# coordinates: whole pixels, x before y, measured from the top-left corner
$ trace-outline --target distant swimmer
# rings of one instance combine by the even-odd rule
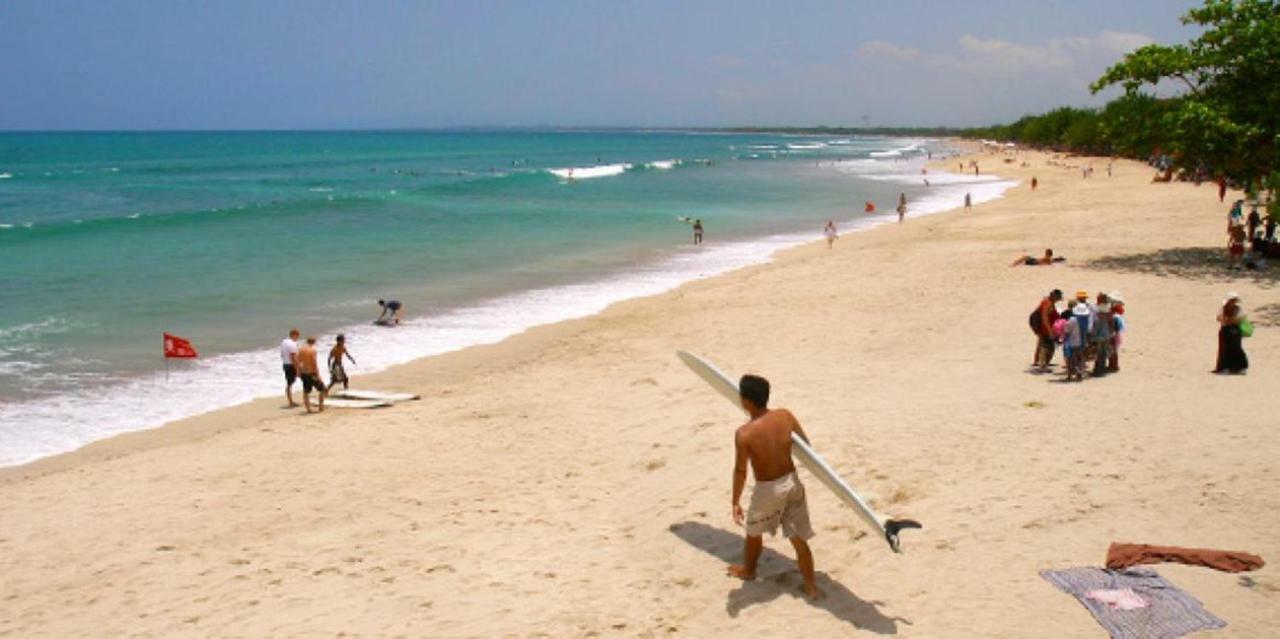
[[[828,249],[831,249],[834,243],[838,238],[838,232],[833,221],[829,220],[826,225],[823,232],[827,242]]]
[[[704,230],[700,219],[695,219],[693,226],[693,236],[695,245],[700,245],[703,241],[703,236]]]
[[[864,203],[864,212],[868,213],[872,213],[876,212],[876,205],[872,202],[868,201]]]
[[[340,334],[336,338],[336,343],[329,352],[328,363],[330,374],[330,381],[325,393],[341,382],[345,391],[349,388],[349,378],[345,371],[343,360],[344,356],[356,365],[354,358],[346,348],[344,335]]]
[[[317,354],[315,344],[317,339],[313,336],[308,336],[305,345],[300,348],[297,356],[299,376],[302,382],[303,390],[303,404],[308,413],[312,413],[310,398],[310,394],[313,390],[317,392],[318,400],[318,410],[323,413],[326,388],[318,373]]]
[[[401,318],[402,303],[397,300],[384,301],[380,299],[377,304],[383,309],[381,313],[374,323],[381,325],[399,325]]]
[[[972,206],[971,195],[970,193],[966,193],[964,200],[964,207],[966,210],[970,210]]]
[[[727,572],[732,576],[748,581],[755,580],[758,561],[763,550],[764,533],[776,534],[779,525],[795,549],[805,594],[812,599],[821,599],[825,594],[816,586],[813,555],[807,541],[815,535],[810,522],[805,489],[796,472],[791,453],[792,432],[808,443],[809,439],[792,413],[788,409],[767,409],[770,391],[769,382],[761,377],[746,374],[739,383],[741,405],[752,418],[735,432],[735,461],[732,486],[732,515],[736,524],[745,526],[744,563],[730,566]],[[740,503],[750,465],[756,483],[745,512]]]

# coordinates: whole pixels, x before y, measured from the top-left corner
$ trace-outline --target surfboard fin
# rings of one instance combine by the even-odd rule
[[[900,519],[894,520],[885,520],[884,526],[886,539],[894,553],[901,553],[900,545],[898,535],[901,530],[908,529],[922,529],[923,525],[914,520],[904,519]]]

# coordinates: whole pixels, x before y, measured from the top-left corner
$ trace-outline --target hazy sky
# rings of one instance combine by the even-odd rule
[[[882,0],[750,2],[746,0],[590,2],[454,0],[450,2],[173,0],[139,1],[2,0],[0,9],[0,129],[164,129],[430,127],[469,125],[655,126],[814,125],[940,125],[970,125],[1000,122],[1061,105],[1101,104],[1086,85],[1124,52],[1143,44],[1181,42],[1195,34],[1177,20],[1193,0]]]

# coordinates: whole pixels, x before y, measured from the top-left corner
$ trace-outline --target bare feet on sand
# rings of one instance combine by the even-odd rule
[[[820,601],[826,597],[826,593],[820,589],[815,585],[805,584],[800,588],[808,598],[813,601]]]
[[[746,567],[742,565],[730,565],[727,570],[728,575],[742,579],[746,581],[751,581],[755,579],[754,571],[748,571]]]

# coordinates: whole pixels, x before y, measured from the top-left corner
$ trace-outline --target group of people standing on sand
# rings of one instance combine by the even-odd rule
[[[1280,243],[1276,237],[1277,220],[1273,217],[1263,218],[1259,211],[1259,203],[1254,201],[1250,214],[1246,217],[1243,212],[1245,200],[1235,200],[1228,214],[1227,234],[1228,262],[1229,268],[1236,269],[1242,268],[1255,269],[1265,268],[1267,258],[1280,258]]]
[[[308,413],[312,413],[311,394],[314,390],[317,395],[317,410],[323,412],[324,402],[330,390],[339,383],[348,389],[349,379],[345,373],[343,357],[355,364],[354,358],[346,348],[344,334],[337,335],[334,345],[329,352],[328,363],[330,374],[330,381],[327,386],[320,376],[317,359],[316,336],[308,336],[304,344],[299,346],[300,331],[294,327],[280,345],[280,354],[286,383],[285,394],[290,408],[298,406],[293,397],[292,390],[294,382],[300,379],[302,383],[303,405]]]
[[[1125,303],[1119,292],[1098,293],[1092,302],[1087,290],[1078,290],[1062,312],[1057,308],[1064,296],[1060,289],[1053,289],[1039,304],[1029,317],[1029,326],[1037,338],[1032,367],[1038,372],[1050,372],[1057,345],[1062,344],[1066,381],[1082,381],[1092,361],[1091,377],[1100,377],[1119,371],[1119,351],[1127,325],[1124,317]]]

